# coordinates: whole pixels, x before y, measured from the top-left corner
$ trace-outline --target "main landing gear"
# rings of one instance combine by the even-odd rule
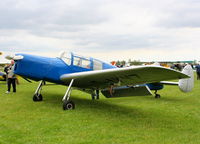
[[[75,109],[75,105],[74,102],[69,100],[71,93],[71,88],[74,81],[74,79],[72,79],[65,94],[62,100],[63,102],[63,110],[66,110]]]
[[[63,102],[63,110],[67,110],[74,109],[75,107],[75,106],[74,102],[69,100],[71,93],[71,88],[74,81],[74,79],[72,79],[68,88],[62,100]],[[41,81],[38,86],[33,97],[33,101],[38,102],[38,101],[42,101],[43,99],[42,95],[41,94],[42,86],[45,85],[45,81]]]
[[[99,90],[95,90],[91,95],[92,96],[92,100],[99,99]]]
[[[43,99],[43,98],[41,94],[42,86],[45,85],[45,81],[41,81],[38,86],[38,88],[37,88],[33,97],[33,101],[38,102],[38,101],[42,101]]]
[[[155,94],[155,98],[159,98],[162,97],[158,94],[157,93],[157,89],[154,94]]]

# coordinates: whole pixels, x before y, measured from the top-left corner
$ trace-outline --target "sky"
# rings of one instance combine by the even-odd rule
[[[54,57],[58,56],[61,51],[73,52],[80,55],[91,56],[105,61],[122,60],[158,61],[175,60],[200,60],[200,1],[198,0],[111,0],[26,0],[2,0],[0,3],[0,50],[6,55],[12,53],[16,53],[20,52]],[[0,59],[2,62],[3,55]]]

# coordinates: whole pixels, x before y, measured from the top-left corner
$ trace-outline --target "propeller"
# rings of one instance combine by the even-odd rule
[[[23,59],[23,56],[21,55],[7,55],[5,58],[9,60],[13,60],[11,59],[15,60],[19,60]]]

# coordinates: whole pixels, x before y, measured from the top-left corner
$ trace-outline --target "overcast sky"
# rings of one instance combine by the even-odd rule
[[[200,60],[200,0],[113,0],[2,0],[0,3],[0,50],[5,53],[14,52],[23,52],[43,55],[58,56],[60,51],[74,52],[82,55],[91,56],[108,61],[115,60],[131,59],[152,61],[150,60]]]

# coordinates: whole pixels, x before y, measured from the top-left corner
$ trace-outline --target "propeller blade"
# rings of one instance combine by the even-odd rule
[[[11,60],[15,57],[11,55],[8,55],[4,57],[7,58],[5,59]]]
[[[13,60],[11,59],[15,60],[19,60],[23,59],[23,56],[21,55],[7,55],[5,58],[9,60]]]

